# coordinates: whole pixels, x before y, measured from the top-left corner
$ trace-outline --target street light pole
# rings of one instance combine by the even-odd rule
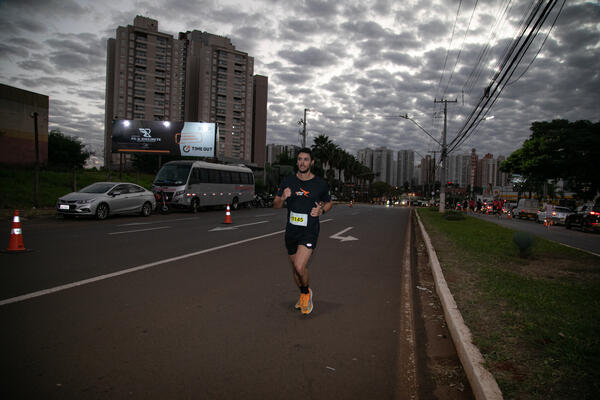
[[[311,111],[309,109],[305,108],[304,111],[304,118],[299,121],[298,123],[303,125],[302,136],[302,148],[305,148],[306,146],[306,125],[307,111]]]
[[[444,103],[444,124],[442,138],[441,169],[441,175],[440,198],[440,203],[439,212],[444,214],[445,210],[446,191],[447,179],[447,145],[446,141],[447,123],[447,103],[452,102],[456,103],[457,102],[456,98],[454,101],[444,100],[436,101],[438,100],[434,99],[434,103]]]

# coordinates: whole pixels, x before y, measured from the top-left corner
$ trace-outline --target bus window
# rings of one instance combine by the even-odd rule
[[[215,169],[209,169],[209,182],[212,183],[221,183],[221,180],[220,171],[219,171]]]
[[[221,175],[222,183],[226,184],[230,184],[232,183],[232,179],[230,171],[221,171]]]
[[[189,184],[196,184],[201,183],[200,176],[200,169],[196,168],[193,168],[192,171]]]
[[[252,182],[251,174],[249,173],[241,173],[242,179],[242,183],[245,184],[251,184]]]
[[[239,184],[243,182],[241,182],[240,173],[238,172],[231,172],[231,177],[232,175],[231,182],[233,184]]]
[[[209,174],[209,170],[205,168],[201,168],[199,171],[199,179],[200,183],[210,183]]]

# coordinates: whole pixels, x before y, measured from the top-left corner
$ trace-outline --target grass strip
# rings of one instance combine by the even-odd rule
[[[34,204],[34,172],[32,168],[17,168],[1,167],[0,172],[0,209],[17,209],[26,210],[32,208]],[[42,168],[39,173],[39,202],[40,208],[54,208],[59,197],[73,191],[73,171],[58,171]],[[95,170],[77,170],[76,175],[77,189],[80,189],[92,183],[107,180],[107,172]],[[123,173],[120,179],[118,172],[112,172],[111,181],[120,181],[137,183],[150,190],[154,176],[149,174]]]
[[[535,240],[532,255],[526,259],[520,258],[518,250],[512,239],[515,231],[469,216],[462,220],[447,220],[436,210],[420,209],[419,214],[432,240],[449,286],[468,326],[472,330],[474,341],[484,356],[488,368],[496,378],[506,399],[600,399],[600,280],[600,258],[538,237]]]

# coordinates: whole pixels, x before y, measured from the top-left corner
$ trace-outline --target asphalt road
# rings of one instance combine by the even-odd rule
[[[285,210],[257,209],[232,212],[233,225],[223,225],[224,211],[208,211],[195,214],[178,213],[148,217],[114,217],[105,221],[48,219],[22,221],[25,247],[34,251],[23,254],[0,254],[0,334],[2,383],[0,393],[3,398],[63,398],[324,399],[404,398],[406,391],[398,385],[403,356],[400,341],[402,264],[409,209],[366,206],[338,206],[322,218],[321,235],[310,266],[311,284],[315,294],[314,313],[305,317],[292,308],[298,296],[283,243]]]
[[[529,220],[514,218],[509,219],[505,216],[498,218],[494,215],[469,214],[477,217],[509,228],[515,230],[527,232],[540,237],[560,243],[595,254],[600,256],[600,234],[592,232],[583,232],[576,228],[567,230],[564,226],[558,225],[554,225],[549,228],[544,227],[543,224]]]

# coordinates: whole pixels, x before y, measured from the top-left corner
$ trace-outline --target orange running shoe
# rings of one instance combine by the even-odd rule
[[[313,297],[313,293],[312,289],[309,289],[309,294],[304,294],[303,296],[304,298],[301,305],[301,310],[302,314],[309,314],[312,312],[313,308],[313,300],[312,302]]]
[[[295,309],[300,309],[303,307],[301,306],[302,302],[303,294],[301,293],[299,298],[295,305]]]

